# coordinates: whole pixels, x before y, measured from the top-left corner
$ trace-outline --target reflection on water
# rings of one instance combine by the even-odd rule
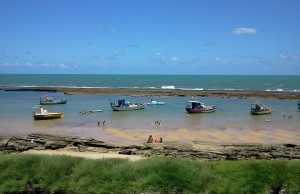
[[[184,109],[186,101],[191,99],[188,97],[161,97],[167,104],[162,106],[149,106],[143,110],[124,112],[113,112],[110,107],[109,103],[113,100],[121,98],[117,96],[83,95],[67,95],[68,103],[64,105],[55,105],[46,107],[49,111],[58,112],[64,112],[64,118],[59,120],[34,121],[32,118],[33,106],[39,103],[39,98],[42,92],[0,92],[0,135],[11,134],[25,134],[31,132],[48,132],[62,134],[89,136],[91,134],[96,135],[100,134],[97,128],[97,121],[101,122],[106,121],[106,126],[108,127],[132,130],[154,129],[157,130],[172,130],[180,128],[186,128],[196,130],[207,130],[214,129],[223,130],[227,129],[246,130],[268,130],[283,129],[287,131],[299,132],[300,128],[300,112],[297,112],[297,101],[289,100],[263,99],[257,99],[253,98],[247,99],[226,99],[209,97],[207,98],[197,98],[207,104],[218,106],[217,112],[205,114],[187,114]],[[253,116],[249,114],[250,104],[258,101],[273,107],[273,115]],[[144,103],[150,101],[150,97],[125,97],[130,101]],[[105,111],[88,115],[81,115],[80,111],[94,110],[95,109],[101,109]],[[155,121],[160,121],[161,125],[155,125]],[[153,98],[159,101],[159,97]]]

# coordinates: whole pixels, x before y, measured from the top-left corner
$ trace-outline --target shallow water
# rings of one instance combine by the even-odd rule
[[[40,92],[8,92],[0,91],[0,135],[16,135],[37,132],[41,132],[68,135],[78,135],[88,137],[100,136],[101,132],[97,129],[97,122],[106,120],[106,127],[140,131],[152,129],[157,131],[170,130],[185,128],[197,131],[202,131],[214,129],[219,131],[231,129],[239,131],[267,130],[271,132],[278,129],[293,133],[300,135],[300,112],[297,111],[297,101],[291,100],[261,99],[256,98],[242,99],[229,99],[208,97],[200,98],[195,98],[209,105],[216,105],[218,108],[217,112],[204,114],[187,114],[184,109],[186,101],[191,100],[191,97],[157,97],[152,99],[165,101],[166,105],[148,106],[144,110],[124,112],[113,112],[110,107],[109,102],[122,97],[118,96],[84,95],[70,95],[66,96],[68,103],[64,105],[59,105],[45,106],[49,111],[65,113],[65,118],[57,120],[35,121],[32,119],[33,106],[39,103],[39,97],[46,93]],[[271,115],[253,116],[249,114],[250,104],[256,102],[263,103],[272,107],[274,112]],[[150,97],[124,97],[130,101],[144,103],[150,101]],[[78,112],[102,108],[103,112],[82,116]],[[161,120],[161,126],[155,126],[154,121]]]

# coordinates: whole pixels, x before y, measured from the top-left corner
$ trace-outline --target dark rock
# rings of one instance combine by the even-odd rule
[[[53,149],[53,150],[66,147],[68,144],[68,142],[62,141],[53,141],[49,140],[51,141],[46,141],[45,146],[44,144],[45,149]]]
[[[118,152],[119,154],[130,155],[137,154],[131,150],[127,149],[123,149],[125,150],[122,150]]]
[[[119,151],[119,154],[123,154],[130,155],[134,154],[146,156],[157,156],[182,157],[196,159],[221,160],[261,159],[300,159],[300,146],[292,144],[269,145],[251,144],[216,145],[202,146],[196,146],[197,144],[202,145],[201,142],[193,142],[194,146],[185,144],[179,144],[175,142],[168,142],[160,144],[147,144],[141,145],[119,146],[106,143],[100,140],[96,140],[91,138],[64,137],[42,134],[31,134],[25,137],[0,138],[0,152],[20,152],[32,149],[38,150],[49,149],[71,148],[75,150],[83,151],[90,151],[104,153],[111,151],[115,152]]]

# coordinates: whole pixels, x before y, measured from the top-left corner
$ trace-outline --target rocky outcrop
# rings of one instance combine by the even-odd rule
[[[242,99],[250,97],[272,98],[281,99],[300,99],[300,92],[288,91],[272,91],[250,90],[192,90],[170,89],[156,89],[144,88],[146,89],[138,88],[140,89],[132,88],[78,88],[62,87],[40,86],[24,87],[20,87],[0,86],[0,90],[9,91],[34,91],[41,92],[39,91],[56,92],[62,92],[66,94],[91,94],[104,95],[141,96],[193,96],[206,97],[213,96],[211,97],[232,98],[237,98]]]
[[[82,152],[86,151],[90,151],[102,153],[109,152],[115,152],[121,154],[131,155],[154,156],[182,157],[196,159],[219,160],[230,160],[253,159],[300,159],[300,145],[288,144],[279,144],[269,145],[257,144],[209,145],[195,142],[189,145],[185,144],[172,143],[168,142],[161,144],[155,144],[133,145],[128,146],[120,145],[114,145],[98,140],[90,138],[67,137],[39,134],[31,134],[25,137],[20,137],[0,138],[0,152],[8,153],[15,152],[21,152],[32,149],[40,150],[47,149],[55,150],[56,149],[67,148]]]

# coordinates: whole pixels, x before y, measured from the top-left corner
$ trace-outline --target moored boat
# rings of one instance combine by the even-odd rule
[[[163,105],[166,103],[162,101],[151,100],[151,102],[148,102],[147,105]]]
[[[139,110],[143,109],[146,107],[142,104],[138,103],[131,103],[127,101],[124,100],[126,99],[121,99],[116,102],[112,102],[111,105],[111,109],[112,107],[113,111],[124,111]]]
[[[270,114],[272,113],[272,109],[271,108],[261,104],[251,104],[251,114],[256,115],[261,115]]]
[[[208,106],[201,102],[197,101],[188,101],[187,106],[186,104],[185,110],[189,113],[208,113],[215,112],[217,108],[216,106]]]
[[[64,97],[54,96],[47,95],[45,96],[40,97],[40,105],[51,105],[62,104],[66,104],[67,102],[67,101]]]
[[[49,112],[45,109],[41,107],[39,112],[34,112],[33,115],[34,119],[37,120],[44,120],[55,119],[59,119],[63,117],[64,115],[63,113],[55,112]]]
[[[300,102],[298,102],[298,111],[300,111]]]

